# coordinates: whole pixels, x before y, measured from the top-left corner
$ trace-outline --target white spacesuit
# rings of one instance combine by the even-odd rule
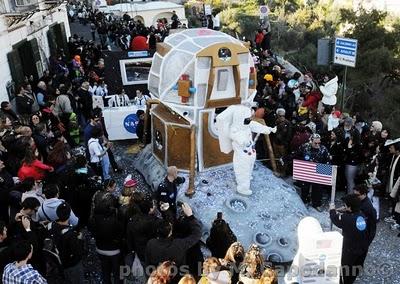
[[[217,116],[217,125],[219,142],[221,152],[228,154],[233,150],[233,165],[236,178],[237,188],[237,192],[244,195],[251,195],[250,184],[253,169],[256,158],[255,144],[252,133],[257,133],[268,134],[271,132],[276,132],[276,128],[271,128],[254,121],[251,121],[252,111],[249,106],[241,105],[235,105],[229,107]]]

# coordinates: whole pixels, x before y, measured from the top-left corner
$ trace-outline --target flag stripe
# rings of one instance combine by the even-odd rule
[[[293,160],[293,179],[297,180],[302,181],[327,185],[332,185],[332,165],[319,164],[317,163],[298,160]]]

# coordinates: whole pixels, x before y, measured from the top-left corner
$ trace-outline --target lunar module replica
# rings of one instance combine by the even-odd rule
[[[215,118],[217,113],[229,106],[252,100],[255,94],[256,80],[256,73],[253,61],[249,51],[243,43],[224,33],[206,29],[189,29],[166,38],[164,43],[158,44],[149,76],[148,87],[153,97],[158,98],[161,104],[152,109],[152,149],[154,154],[164,166],[176,165],[180,170],[188,171],[195,166],[199,172],[232,162],[232,155],[225,154],[220,151],[218,137],[215,127]]]

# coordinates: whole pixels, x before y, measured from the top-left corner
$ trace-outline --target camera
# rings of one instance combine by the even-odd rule
[[[177,201],[177,205],[178,207],[182,207],[184,203],[181,201]]]

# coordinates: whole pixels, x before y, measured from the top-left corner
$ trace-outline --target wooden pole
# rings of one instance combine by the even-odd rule
[[[335,204],[336,185],[337,175],[337,166],[333,165],[335,166],[332,166],[332,182],[331,199],[330,204]],[[333,224],[331,220],[330,222],[330,226],[331,232],[333,228]]]
[[[271,166],[274,173],[278,172],[277,171],[277,167],[275,158],[271,142],[268,134],[264,134],[265,140],[266,141],[269,158],[271,162]],[[260,123],[261,124],[266,125],[264,119],[260,118],[254,118],[253,120]]]
[[[195,194],[195,188],[194,184],[195,180],[196,162],[196,157],[195,139],[196,137],[195,132],[195,128],[194,124],[191,128],[190,143],[190,166],[189,181],[189,185],[187,190],[185,194],[186,196],[191,197]]]
[[[144,130],[143,137],[144,145],[146,145],[147,138],[148,134],[148,126],[150,115],[150,110],[152,105],[154,104],[158,104],[161,103],[157,100],[155,99],[151,99],[146,101],[146,110],[144,124]]]

